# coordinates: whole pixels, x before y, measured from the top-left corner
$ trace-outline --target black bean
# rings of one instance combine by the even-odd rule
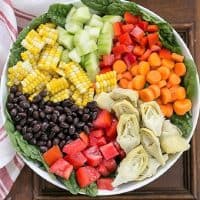
[[[18,122],[19,121],[21,120],[21,117],[17,115],[14,119],[14,121]]]
[[[47,141],[48,139],[48,137],[45,133],[41,135],[40,138],[42,141]]]
[[[47,146],[49,149],[52,145],[52,144],[51,140],[48,140],[47,142]]]
[[[17,91],[18,90],[16,85],[15,85],[11,87],[10,90],[11,93],[16,93]]]
[[[46,117],[48,120],[51,120],[51,115],[49,114],[47,114]]]
[[[51,119],[52,121],[56,123],[57,119],[58,118],[56,114],[52,114]]]
[[[67,122],[70,123],[74,120],[73,119],[72,116],[67,116],[66,119]]]
[[[30,103],[26,101],[22,101],[18,104],[23,108],[26,109],[30,107]]]
[[[41,129],[41,125],[38,123],[34,125],[33,128],[33,132],[36,133]]]
[[[62,149],[64,146],[66,142],[64,139],[63,141],[62,141],[59,143],[59,147]]]
[[[56,133],[60,132],[60,128],[56,125],[51,129],[51,131]]]
[[[69,130],[69,134],[71,135],[75,133],[75,129],[74,125],[70,125]]]
[[[46,145],[47,142],[45,141],[38,140],[37,143],[38,146],[42,146]]]
[[[30,144],[35,145],[36,145],[37,142],[35,138],[33,138],[30,140]]]
[[[29,141],[33,138],[33,134],[31,133],[27,133],[23,135],[23,138],[28,141]]]
[[[46,97],[47,95],[47,91],[45,90],[42,91],[38,94],[42,97]]]
[[[53,106],[53,102],[49,101],[45,103],[47,104],[45,105],[52,106]]]
[[[60,112],[63,112],[63,107],[61,106],[56,106],[55,109]]]
[[[51,127],[51,128],[57,125],[53,122],[49,122],[49,127]]]
[[[84,113],[88,114],[90,110],[88,108],[84,108],[83,111]]]
[[[61,132],[57,135],[60,139],[64,139],[65,138],[65,134],[62,132]]]
[[[67,107],[64,107],[64,111],[67,115],[71,116],[69,115],[72,115],[72,111]]]
[[[72,112],[74,112],[78,110],[80,108],[75,104],[73,105],[72,105],[70,109],[71,109]]]
[[[18,99],[16,98],[15,98],[11,101],[14,103],[18,103]]]
[[[40,150],[43,154],[44,153],[49,149],[45,146],[40,146]]]
[[[85,122],[89,120],[90,116],[89,114],[83,114],[82,118],[82,122],[83,120]]]
[[[13,117],[15,117],[17,114],[17,110],[18,109],[14,108],[10,111],[10,115]]]
[[[68,129],[64,129],[63,132],[64,134],[68,134],[69,132],[69,130]]]
[[[28,127],[26,131],[27,132],[31,132],[32,134],[32,128],[30,127]]]
[[[27,116],[28,115],[24,112],[20,113],[17,114],[22,118],[26,118]]]
[[[29,117],[27,120],[27,124],[31,124],[31,123],[34,119]]]
[[[24,134],[25,134],[27,130],[27,126],[24,126],[21,131],[23,135]]]
[[[26,97],[23,95],[22,95],[18,97],[18,101],[26,101]]]
[[[69,128],[69,124],[65,123],[66,122],[62,122],[59,124],[61,128],[65,128],[63,129]]]
[[[73,134],[72,137],[73,139],[77,139],[79,136],[79,134],[77,133]]]
[[[76,124],[77,129],[78,128],[82,128],[85,124],[85,122],[80,122]]]
[[[49,106],[46,105],[44,111],[46,114],[49,114],[53,112],[53,108]]]
[[[66,115],[65,114],[61,114],[59,117],[59,122],[64,122],[66,119]]]
[[[93,127],[93,124],[90,122],[89,122],[86,124],[90,127]]]
[[[97,107],[97,105],[96,101],[92,101],[92,102],[87,103],[87,107],[90,109],[92,109],[96,107]]]
[[[26,119],[21,119],[19,123],[22,127],[23,126],[26,124]]]
[[[91,132],[90,131],[88,126],[86,124],[83,128],[83,130],[87,133]]]
[[[22,95],[22,92],[18,91],[16,93],[16,97],[18,97]]]
[[[95,120],[97,118],[98,112],[93,112],[92,115],[92,120]]]
[[[17,126],[16,124],[16,130],[21,131],[22,130],[22,126],[18,124]]]
[[[10,110],[13,108],[14,108],[14,104],[10,103],[7,103],[7,107],[9,111]]]
[[[99,112],[99,108],[97,107],[96,107],[92,109],[93,112],[97,112],[98,113]]]
[[[47,122],[43,122],[41,126],[41,130],[44,131],[46,131],[48,127],[49,126]]]
[[[60,141],[60,139],[58,138],[54,138],[53,141],[53,145],[58,145]]]
[[[45,113],[42,111],[40,111],[39,115],[41,119],[44,119],[45,117]]]
[[[83,115],[84,111],[83,113],[83,109],[79,108],[77,112],[79,115]]]
[[[53,137],[57,134],[55,132],[51,132],[49,135],[49,139],[55,138]]]
[[[18,112],[22,112],[20,113],[25,112],[23,108],[17,105],[18,106],[14,106],[17,108]]]
[[[61,113],[57,110],[54,110],[53,113],[54,115],[55,113],[58,117],[60,114]]]
[[[40,107],[38,108],[44,109],[45,105],[45,101],[41,100],[38,105]]]
[[[38,95],[34,97],[32,102],[35,103],[37,103],[41,101],[42,99],[43,98],[39,95]]]
[[[34,134],[34,138],[38,138],[44,133],[40,131]]]
[[[34,109],[32,110],[38,110],[38,105],[34,104],[33,104],[30,106]]]
[[[75,117],[73,121],[73,124],[76,125],[78,124],[79,120],[79,118]]]
[[[28,114],[31,115],[32,115],[32,114],[34,110],[31,106],[28,110]]]
[[[69,135],[65,137],[66,142],[67,141],[71,140],[71,137]]]
[[[63,107],[71,107],[73,104],[71,100],[69,99],[67,99],[63,101],[62,104]]]
[[[75,117],[77,117],[77,113],[76,112],[72,112],[72,116]]]

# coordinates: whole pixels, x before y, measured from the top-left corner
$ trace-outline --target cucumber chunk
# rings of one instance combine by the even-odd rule
[[[84,28],[87,32],[89,34],[90,38],[96,40],[99,36],[101,28],[99,27],[95,27],[87,26],[87,24]]]
[[[112,36],[113,38],[114,34],[113,27],[111,23],[109,22],[105,22],[101,31],[101,33],[106,34],[108,34]]]
[[[74,49],[70,51],[68,55],[70,59],[74,61],[75,62],[80,63],[81,59],[81,58],[76,48],[74,48]]]
[[[109,34],[102,34],[104,33],[100,34],[98,41],[98,53],[99,55],[103,55],[110,54],[112,49],[112,41],[113,37]]]
[[[95,81],[96,76],[99,72],[100,71],[99,66],[99,62],[98,57],[96,52],[94,53],[94,52],[86,55],[81,59],[85,60],[83,61],[83,65],[87,73],[87,74],[91,81]]]
[[[105,22],[109,22],[113,24],[113,23],[122,21],[122,17],[117,15],[106,15],[102,17],[102,20]]]
[[[69,52],[66,48],[62,53],[61,57],[61,61],[66,62],[64,63],[68,63],[71,59],[69,57]]]
[[[62,45],[66,48],[71,49],[73,48],[73,35],[72,35],[69,33],[64,29],[60,27],[57,27],[58,33],[58,43]]]
[[[103,25],[103,22],[101,17],[95,14],[93,14],[89,22],[88,23],[89,26],[96,27],[100,27],[100,29]]]
[[[65,29],[72,34],[74,34],[78,32],[83,29],[83,24],[81,23],[76,22],[72,21],[68,22],[65,24]]]
[[[77,9],[74,7],[72,7],[66,18],[66,23],[70,22],[71,20],[72,22],[72,18]]]
[[[88,7],[84,6],[79,8],[74,12],[74,13],[72,17],[72,20],[78,22],[82,23],[83,24],[87,22],[91,17],[91,14]]]

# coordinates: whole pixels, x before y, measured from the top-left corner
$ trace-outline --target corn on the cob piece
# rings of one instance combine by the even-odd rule
[[[88,92],[83,95],[82,106],[86,106],[88,102],[91,102],[93,100],[94,96],[94,88],[89,88]]]
[[[44,47],[45,43],[42,39],[40,35],[34,30],[31,30],[27,35],[25,38],[25,39],[22,40],[21,45],[28,50],[34,54],[38,54],[42,49]]]
[[[54,29],[55,28],[50,28],[50,27],[44,24],[41,24],[38,29],[38,32],[40,36],[41,36],[43,41],[45,41],[45,43],[53,46],[56,42],[58,37],[58,30]]]
[[[49,46],[49,45],[45,47],[41,54],[40,58],[38,62],[38,68],[41,70],[45,70],[49,72],[51,72],[55,70],[60,59],[60,58],[63,48],[57,44],[53,45],[55,46]]]
[[[41,24],[37,29],[38,34],[40,31],[43,27],[43,26],[55,29],[56,27],[57,26],[53,23],[47,22],[49,23]]]
[[[62,77],[63,78],[59,78],[57,79],[53,78],[48,84],[47,82],[47,88],[48,94],[49,92],[52,96],[53,95],[65,89],[69,88],[69,84],[67,80],[66,79]]]
[[[98,94],[102,92],[108,92],[112,91],[113,88],[116,87],[117,83],[116,73],[115,71],[111,71],[103,74],[97,75],[96,76],[96,93]]]
[[[70,94],[70,93],[69,89],[65,89],[61,91],[54,95],[49,98],[50,101],[55,102],[59,102],[64,100],[68,98],[69,98]]]
[[[87,92],[88,88],[91,87],[92,83],[89,79],[87,75],[84,71],[79,64],[73,62],[69,62],[71,63],[66,64],[64,68],[65,70],[65,74],[66,76],[81,94]]]
[[[22,84],[22,91],[23,93],[32,94],[37,91],[43,89],[43,88],[49,80],[48,77],[47,77],[42,73],[38,70],[33,71],[31,74],[30,74],[21,82]]]
[[[9,68],[8,71],[8,86],[16,85],[20,84],[20,83],[27,75],[33,71],[32,66],[28,61],[23,61],[25,62],[20,61],[19,60],[15,66]]]
[[[78,90],[76,90],[73,92],[72,99],[74,100],[75,104],[81,107],[82,105],[82,98],[83,94],[82,96]]]
[[[34,66],[35,66],[39,58],[39,54],[33,54],[28,50],[25,51],[21,53],[21,57],[23,61],[28,61]]]

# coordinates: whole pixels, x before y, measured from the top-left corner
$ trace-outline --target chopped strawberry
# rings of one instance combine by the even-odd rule
[[[111,140],[115,138],[116,138],[117,132],[117,125],[118,123],[116,119],[113,119],[111,126],[108,128],[107,128],[105,132],[106,132],[106,136]]]
[[[104,66],[111,66],[113,64],[114,60],[114,55],[112,54],[108,55],[103,55],[103,60]]]
[[[119,156],[119,153],[115,147],[113,143],[114,142],[111,142],[105,145],[100,147],[100,150],[106,160],[108,160],[117,156],[118,154]]]
[[[139,26],[135,26],[133,30],[132,30],[130,34],[138,41],[140,41],[140,40],[145,34],[145,33]]]
[[[111,178],[101,178],[97,180],[97,185],[98,189],[107,190],[113,190],[114,189],[112,185],[113,179]]]
[[[99,138],[103,136],[104,134],[104,133],[102,129],[99,129],[91,131],[89,135],[93,137]]]
[[[101,175],[106,177],[107,176],[111,173],[110,172],[105,166],[102,162],[97,168],[98,171]]]
[[[116,159],[112,159],[106,160],[104,159],[102,162],[102,163],[110,173],[114,172],[117,168],[117,164],[115,160]]]
[[[97,139],[97,144],[98,146],[102,146],[106,144],[107,144],[105,137],[102,137]]]

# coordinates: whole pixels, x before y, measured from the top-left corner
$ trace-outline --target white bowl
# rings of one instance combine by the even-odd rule
[[[135,190],[144,186],[150,183],[158,178],[163,174],[179,159],[182,154],[181,152],[170,157],[165,166],[159,168],[156,174],[152,177],[151,177],[139,182],[131,182],[118,187],[111,191],[103,190],[99,190],[98,194],[99,196],[108,195],[115,195]],[[197,124],[199,114],[200,104],[200,94],[199,79],[198,74],[196,74],[197,78],[198,89],[197,94],[193,102],[192,114],[193,116],[192,120],[193,124],[193,128],[191,132],[187,137],[187,141],[190,141],[194,133],[195,128]],[[60,182],[56,180],[49,176],[49,174],[45,171],[39,168],[38,165],[30,161],[29,161],[22,157],[22,158],[27,165],[36,173],[47,181],[63,189],[66,189]],[[5,109],[5,102],[7,94],[7,85],[6,87],[7,77],[6,75],[7,71],[7,64],[6,64],[3,71],[1,82],[1,90],[0,105],[2,109],[1,112],[3,120],[5,121],[6,117],[4,107]],[[193,60],[193,58],[189,50],[184,42],[177,32],[174,29],[173,31],[177,40],[181,47],[183,55],[187,58]],[[57,0],[50,0],[50,2],[48,0],[48,5],[41,10],[47,10],[49,5],[49,3],[60,2],[67,4],[68,4],[72,3],[76,5],[80,5],[80,1],[78,0],[70,0],[66,2],[67,1]],[[139,7],[148,13],[160,19],[160,20],[164,20],[163,19],[151,11],[141,6]]]

